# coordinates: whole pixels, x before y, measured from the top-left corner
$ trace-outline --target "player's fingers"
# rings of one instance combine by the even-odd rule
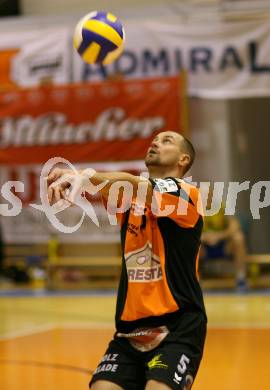
[[[53,192],[54,192],[52,187],[48,187],[48,191],[47,192],[48,196],[48,200],[49,204],[52,204],[53,200]]]
[[[72,185],[73,182],[75,177],[74,175],[66,174],[63,175],[55,180],[56,181],[52,182],[50,186],[54,188],[59,187],[61,187],[61,189],[68,188]]]
[[[78,176],[77,180],[76,178],[72,184],[68,197],[69,201],[74,204],[77,196],[82,194],[82,188],[81,181]]]
[[[52,205],[57,202],[56,197],[55,188],[51,187],[50,187],[49,202],[50,205]]]
[[[47,179],[48,186],[49,186],[56,182],[62,178],[70,176],[70,177],[72,176],[72,172],[70,170],[64,169],[55,168],[54,170],[50,172],[46,179]]]
[[[47,179],[48,187],[50,185],[61,176],[61,171],[58,169],[54,169],[52,172],[51,171],[47,177]]]
[[[58,187],[54,187],[54,198],[55,202],[57,202],[62,199],[61,194],[61,187],[57,186]]]
[[[54,174],[52,173],[50,174],[46,177],[46,178],[48,186],[52,183],[54,178]]]
[[[47,192],[48,194],[48,200],[50,205],[51,205],[57,202],[61,199],[61,193],[62,187],[58,185],[59,186],[56,186],[50,185]]]
[[[63,199],[69,203],[69,205],[73,205],[74,204],[70,201],[69,196],[70,192],[67,188],[66,190],[62,190],[61,193],[62,199]]]

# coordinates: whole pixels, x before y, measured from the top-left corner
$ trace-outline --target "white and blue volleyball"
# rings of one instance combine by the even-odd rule
[[[111,63],[119,57],[123,50],[125,38],[125,35],[123,27],[119,19],[112,14],[107,12],[94,11],[83,17],[78,23],[75,29],[73,42],[75,48],[84,61],[90,64],[102,64],[106,65]]]

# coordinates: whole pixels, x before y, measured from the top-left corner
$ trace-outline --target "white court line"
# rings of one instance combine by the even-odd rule
[[[58,329],[110,329],[114,330],[114,323],[102,322],[91,322],[87,323],[79,322],[69,322],[65,323],[58,323],[43,325],[21,330],[8,332],[0,336],[0,341],[9,340],[17,338],[30,336],[35,334],[42,333]]]
[[[0,335],[0,341],[9,340],[17,338],[30,336],[35,334],[42,333],[57,329],[59,327],[53,324],[46,324],[48,325],[34,326],[36,327],[21,330],[8,332],[2,335]]]

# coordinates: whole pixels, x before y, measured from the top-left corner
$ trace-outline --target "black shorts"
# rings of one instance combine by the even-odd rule
[[[127,339],[115,337],[110,343],[106,352],[93,375],[89,387],[97,380],[106,380],[114,383],[120,386],[125,390],[143,390],[148,380],[156,380],[167,384],[171,389],[180,390],[189,390],[191,387],[197,373],[203,353],[206,331],[206,320],[203,313],[192,312],[188,312],[183,314],[177,325],[155,349],[147,352],[141,352],[133,348]]]

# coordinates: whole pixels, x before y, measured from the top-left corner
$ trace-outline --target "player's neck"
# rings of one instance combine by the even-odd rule
[[[153,178],[159,178],[174,177],[181,178],[183,177],[183,173],[179,170],[179,168],[164,167],[158,166],[151,166],[149,167],[148,168],[150,177]]]

